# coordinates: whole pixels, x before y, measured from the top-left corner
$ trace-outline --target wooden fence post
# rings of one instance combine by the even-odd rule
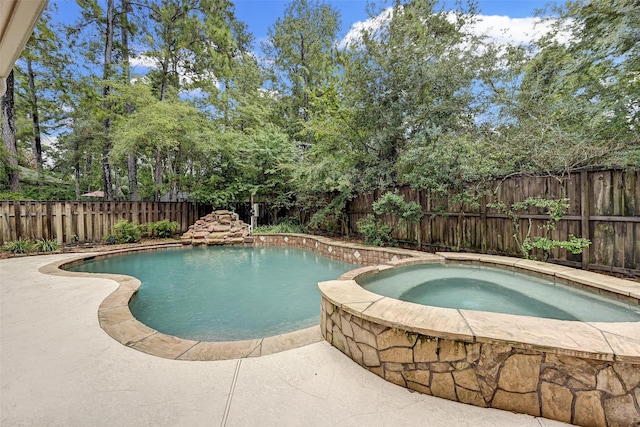
[[[589,239],[590,235],[589,230],[590,230],[589,223],[590,219],[589,194],[588,173],[585,171],[580,172],[581,190],[581,237]],[[590,254],[589,247],[583,248],[582,259],[582,269],[588,269],[590,262]]]
[[[481,204],[480,208],[481,212],[481,228],[480,232],[481,236],[481,253],[487,253],[487,199],[486,195],[482,195]]]

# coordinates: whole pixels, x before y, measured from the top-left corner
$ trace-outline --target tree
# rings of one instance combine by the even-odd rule
[[[167,89],[171,86],[175,88],[199,88],[210,89],[215,86],[215,82],[218,76],[224,76],[228,72],[230,59],[238,47],[231,29],[235,22],[231,2],[224,0],[163,0],[158,2],[148,0],[146,4],[150,12],[150,31],[147,39],[150,49],[144,54],[157,63],[157,69],[151,75],[157,90],[159,99],[164,100],[167,94]]]
[[[606,167],[626,167],[640,164],[640,140],[638,136],[640,85],[638,74],[640,53],[636,37],[640,31],[640,13],[634,0],[599,1],[580,1],[567,2],[550,10],[549,21],[554,29],[530,48],[510,48],[498,60],[507,66],[502,69],[503,74],[493,85],[496,103],[501,106],[500,121],[503,125],[496,128],[502,136],[495,141],[509,153],[511,168],[509,172],[538,173],[561,175],[573,170],[595,166]]]
[[[174,98],[159,101],[147,96],[145,99],[146,103],[139,106],[134,113],[118,121],[117,126],[114,130],[115,142],[112,157],[116,159],[125,159],[129,153],[133,152],[147,164],[157,164],[158,153],[167,159],[170,172],[167,176],[167,180],[158,182],[156,175],[154,179],[154,199],[159,200],[161,195],[167,191],[175,192],[180,183],[186,168],[184,166],[200,155],[203,146],[209,138],[209,128],[202,114],[195,108]]]
[[[2,134],[4,145],[6,149],[9,168],[8,177],[9,175],[9,191],[16,192],[20,191],[20,185],[18,167],[18,152],[16,142],[15,113],[14,104],[14,71],[12,70],[6,80],[7,89],[5,94],[3,95],[1,104],[2,108]]]
[[[340,25],[339,12],[327,4],[322,4],[316,0],[299,0],[288,3],[283,17],[278,19],[268,31],[269,42],[263,44],[263,49],[269,57],[273,59],[275,66],[275,89],[286,95],[287,102],[283,106],[283,123],[288,127],[290,136],[304,141],[307,146],[310,142],[309,138],[299,134],[304,130],[304,122],[309,121],[311,113],[311,93],[314,88],[321,86],[330,78],[334,60],[334,45]]]
[[[232,32],[232,27],[235,22],[231,3],[226,0],[164,0],[158,3],[147,1],[147,5],[150,11],[151,32],[148,38],[150,49],[146,52],[147,56],[154,59],[158,68],[148,74],[157,91],[158,100],[165,101],[172,87],[176,92],[182,88],[190,89],[197,88],[215,91],[216,78],[228,75],[231,59],[238,48]],[[163,165],[165,157],[160,146],[156,151],[155,158],[154,181],[157,188],[161,187],[163,179]],[[159,200],[160,194],[157,190],[154,199]]]
[[[131,82],[130,55],[129,41],[130,37],[135,31],[129,19],[129,14],[133,9],[130,0],[121,0],[121,10],[119,24],[121,31],[121,58],[123,79],[126,85]],[[133,152],[128,154],[127,159],[127,168],[129,196],[129,200],[136,201],[139,199],[138,187],[137,158]],[[126,114],[131,114],[132,112],[130,105],[125,105]]]
[[[360,232],[364,235],[366,244],[377,246],[396,246],[398,242],[392,237],[392,233],[400,223],[418,223],[421,219],[423,215],[419,204],[415,202],[406,202],[403,196],[396,193],[387,192],[371,205],[375,215],[368,215],[357,223]],[[383,224],[382,219],[385,215],[391,220],[391,225]]]
[[[403,5],[398,3],[388,12],[386,24],[374,30],[363,30],[361,40],[353,42],[349,49],[346,70],[347,87],[346,100],[357,108],[353,126],[366,136],[362,149],[362,157],[366,172],[363,178],[370,188],[392,186],[412,176],[406,174],[430,174],[429,165],[424,165],[419,171],[406,169],[418,157],[426,154],[437,146],[448,144],[448,140],[474,131],[476,117],[482,112],[482,104],[474,99],[474,86],[479,77],[479,72],[486,64],[479,48],[480,40],[466,32],[466,25],[473,21],[473,8],[456,12],[436,11],[436,1],[413,1]],[[404,162],[403,170],[399,170],[398,161]]]
[[[69,73],[69,67],[70,61],[67,54],[63,52],[58,30],[51,23],[51,17],[50,10],[45,10],[41,17],[20,58],[16,70],[17,89],[16,104],[19,117],[27,117],[31,120],[30,132],[25,126],[21,130],[21,138],[30,140],[30,145],[39,180],[43,180],[43,160],[42,135],[48,135],[59,127],[64,118],[62,106],[68,103],[68,97],[65,92],[68,88],[71,77]]]
[[[99,101],[92,97],[88,98],[99,102],[90,107],[101,116],[102,137],[98,140],[102,143],[101,152],[102,185],[106,200],[114,200],[114,187],[112,166],[109,162],[109,155],[112,145],[112,140],[110,136],[111,120],[110,107],[106,101],[110,91],[111,84],[116,76],[116,69],[114,65],[114,59],[116,51],[116,19],[115,0],[106,0],[106,10],[102,7],[97,0],[79,0],[78,3],[81,8],[81,20],[76,24],[67,27],[67,36],[72,39],[71,46],[76,47],[87,60],[88,64],[85,64],[93,76],[100,75],[102,80],[98,86],[101,97]],[[87,34],[86,38],[79,37],[83,32]]]

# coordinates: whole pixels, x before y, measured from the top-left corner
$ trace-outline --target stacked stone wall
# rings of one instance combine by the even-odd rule
[[[504,343],[476,342],[434,337],[387,327],[347,312],[323,298],[321,305],[321,330],[326,340],[360,365],[388,381],[425,394],[482,407],[490,407],[538,416],[584,426],[638,426],[640,422],[640,365],[615,361],[581,358],[522,348]]]
[[[322,237],[290,234],[288,235],[266,234],[262,235],[254,235],[254,245],[259,246],[282,246],[299,248],[311,250],[330,259],[367,266],[377,265],[392,261],[413,257],[417,257],[419,253],[402,249],[367,247],[339,242]]]

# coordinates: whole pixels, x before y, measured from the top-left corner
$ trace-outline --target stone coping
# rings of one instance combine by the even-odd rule
[[[280,233],[276,234],[270,233],[252,233],[251,236],[259,238],[261,237],[276,237],[287,238],[296,237],[302,239],[308,239],[315,242],[322,243],[335,247],[358,250],[356,249],[380,253],[401,255],[407,257],[421,257],[427,254],[426,253],[408,249],[388,247],[369,246],[367,245],[357,243],[335,240],[328,237],[297,233]]]
[[[439,252],[434,255],[406,249],[373,247],[333,240],[326,237],[301,234],[276,235],[286,242],[289,237],[314,241],[334,247],[397,255],[404,258],[378,265],[357,268],[342,275],[338,280],[319,283],[321,295],[354,315],[395,328],[400,328],[436,337],[456,339],[468,342],[502,343],[528,349],[537,349],[572,356],[640,363],[640,322],[578,322],[466,310],[459,310],[419,305],[374,294],[363,289],[353,279],[364,274],[373,274],[381,270],[410,264],[453,261],[489,264],[528,271],[576,285],[593,289],[637,303],[640,296],[640,285],[634,282],[558,265],[510,257],[476,254]],[[60,268],[90,259],[136,251],[147,251],[170,247],[183,247],[180,242],[104,252],[88,253],[41,267],[39,271],[48,274],[76,277],[102,277],[119,282],[119,287],[102,302],[98,311],[100,326],[112,337],[126,346],[164,358],[183,360],[220,360],[261,356],[299,347],[323,340],[318,326],[276,336],[244,341],[222,342],[193,341],[164,334],[148,327],[133,317],[128,307],[129,302],[140,286],[139,279],[124,275],[69,272]]]
[[[629,301],[637,303],[640,296],[640,284],[604,275],[546,263],[509,257],[475,254],[438,252],[434,255],[422,254],[417,257],[390,262],[382,265],[365,267],[346,273],[337,280],[319,283],[321,293],[327,300],[347,313],[384,326],[434,337],[472,343],[490,343],[577,357],[607,361],[618,361],[630,363],[640,363],[640,322],[590,322],[568,321],[479,311],[433,307],[402,301],[372,293],[362,288],[354,279],[365,274],[374,274],[382,270],[410,264],[452,261],[494,265],[521,270],[582,287],[588,288]]]
[[[169,359],[199,361],[223,360],[262,356],[300,347],[321,341],[322,337],[319,325],[285,334],[249,340],[222,342],[198,341],[180,338],[159,332],[145,325],[134,317],[129,308],[129,302],[138,290],[141,284],[137,278],[125,275],[76,272],[67,271],[62,268],[88,260],[133,252],[148,251],[170,247],[183,248],[182,243],[141,247],[104,252],[82,254],[74,258],[58,261],[39,268],[40,273],[72,277],[98,277],[116,281],[120,286],[102,302],[97,310],[100,327],[115,340],[128,347],[153,355]]]

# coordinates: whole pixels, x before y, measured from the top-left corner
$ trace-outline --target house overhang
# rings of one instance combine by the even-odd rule
[[[6,79],[10,73],[16,61],[30,37],[39,18],[46,5],[47,0],[0,0],[0,96],[5,94],[6,88]]]

